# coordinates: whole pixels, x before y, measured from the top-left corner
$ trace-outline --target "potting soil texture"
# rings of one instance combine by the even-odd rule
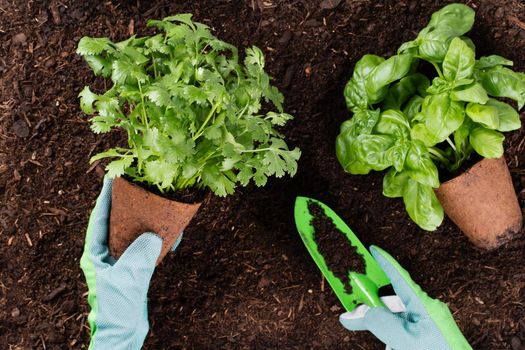
[[[493,252],[477,250],[449,219],[434,233],[423,232],[409,219],[402,200],[382,196],[382,173],[354,177],[343,171],[335,156],[334,142],[342,122],[351,117],[342,93],[358,59],[368,52],[385,57],[393,55],[401,43],[414,39],[435,11],[451,1],[440,0],[332,1],[307,0],[229,1],[223,0],[159,1],[55,1],[0,0],[0,340],[0,348],[61,350],[86,348],[88,343],[86,284],[79,266],[89,214],[101,189],[103,172],[88,163],[91,156],[114,146],[126,147],[125,133],[95,134],[89,129],[89,119],[79,108],[78,94],[86,84],[95,92],[107,91],[107,80],[96,77],[75,51],[81,36],[107,37],[114,41],[153,33],[145,21],[181,13],[194,13],[194,19],[211,27],[216,36],[239,47],[241,57],[245,48],[256,45],[264,52],[267,70],[285,97],[284,110],[296,117],[281,130],[291,147],[300,147],[303,152],[295,178],[270,179],[264,189],[251,185],[226,198],[213,197],[197,214],[176,251],[168,255],[154,273],[148,296],[149,332],[144,349],[348,349],[383,350],[385,346],[369,332],[348,332],[338,323],[341,307],[332,289],[323,287],[321,274],[297,234],[292,212],[295,196],[303,195],[329,203],[357,233],[365,246],[375,244],[392,254],[430,296],[447,303],[463,333],[476,350],[507,350],[518,342],[525,344],[525,240],[521,237]],[[514,61],[513,69],[525,72],[525,2],[518,0],[464,0],[476,10],[476,22],[469,35],[476,44],[477,56],[499,54]],[[505,154],[522,210],[525,206],[525,128],[505,134]]]

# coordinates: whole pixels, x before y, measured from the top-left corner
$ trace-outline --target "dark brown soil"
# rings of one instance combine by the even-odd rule
[[[79,39],[84,35],[107,36],[114,40],[124,39],[132,33],[145,34],[145,20],[187,11],[195,14],[195,19],[212,26],[217,36],[242,48],[257,45],[266,53],[267,68],[286,97],[285,109],[296,117],[283,131],[291,146],[298,146],[304,151],[296,178],[272,179],[265,188],[247,187],[224,199],[215,197],[196,217],[176,252],[167,256],[154,274],[149,296],[150,331],[145,349],[384,349],[383,345],[367,332],[348,332],[338,324],[338,315],[343,311],[331,290],[322,284],[322,277],[297,234],[293,220],[293,204],[297,194],[320,199],[342,216],[365,245],[376,244],[392,253],[429,295],[447,302],[462,331],[475,349],[510,349],[512,341],[525,341],[525,241],[522,236],[494,252],[476,250],[448,219],[435,233],[425,233],[409,220],[401,200],[381,196],[382,173],[355,177],[343,172],[335,157],[334,142],[340,123],[349,117],[341,92],[357,60],[365,53],[392,55],[401,42],[411,39],[427,22],[430,14],[449,1],[431,0],[342,0],[335,9],[326,8],[327,1],[246,0],[146,1],[0,0],[0,345],[4,349],[79,349],[88,346],[86,287],[79,265],[89,213],[101,188],[101,176],[88,162],[91,155],[125,142],[125,134],[95,135],[89,129],[88,119],[79,109],[77,95],[84,85],[104,86],[74,52]],[[525,71],[525,4],[519,0],[467,0],[477,11],[477,22],[471,34],[480,54],[499,54],[514,60],[516,69]],[[525,206],[525,128],[507,134],[506,155],[522,210]]]
[[[323,208],[313,201],[309,201],[308,208],[313,217],[311,223],[315,230],[313,237],[317,245],[319,252],[324,258],[328,268],[344,284],[346,293],[352,293],[352,286],[350,285],[349,274],[350,271],[364,274],[366,271],[366,267],[364,259],[362,255],[358,253],[357,248],[353,246],[344,233],[337,228],[331,218],[329,218]]]

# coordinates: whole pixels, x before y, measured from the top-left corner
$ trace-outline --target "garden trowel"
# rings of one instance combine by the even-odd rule
[[[365,304],[371,307],[384,306],[378,295],[379,288],[390,284],[390,281],[374,259],[352,231],[336,213],[320,201],[304,197],[297,197],[295,204],[295,220],[297,228],[304,243],[312,257],[342,304],[349,313],[360,304]],[[326,260],[319,251],[315,238],[315,228],[312,223],[314,217],[309,208],[310,204],[315,204],[324,210],[325,215],[330,219],[341,234],[345,235],[351,245],[356,249],[356,258],[363,259],[365,267],[365,273],[360,273],[353,271],[347,271],[349,279],[348,279],[351,289],[345,287],[344,282],[333,274],[327,265]]]

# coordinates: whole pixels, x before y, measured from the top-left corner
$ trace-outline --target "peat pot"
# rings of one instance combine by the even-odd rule
[[[118,258],[134,240],[144,232],[153,232],[163,238],[163,243],[161,253],[157,261],[157,266],[177,240],[198,210],[202,203],[188,204],[166,199],[150,192],[118,176],[113,180],[112,189],[112,199],[109,236],[109,248],[112,256]]]
[[[496,159],[484,159],[474,165],[461,175],[442,184],[435,192],[447,215],[477,247],[488,249],[493,249],[510,240],[522,227],[522,214],[512,182],[511,176],[504,157]]]

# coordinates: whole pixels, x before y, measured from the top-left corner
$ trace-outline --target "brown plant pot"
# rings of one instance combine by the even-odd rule
[[[109,235],[109,248],[112,256],[118,258],[134,240],[144,232],[154,232],[163,239],[162,249],[156,265],[164,258],[198,210],[202,203],[188,204],[163,198],[119,177],[113,180],[112,187],[112,199]]]
[[[447,215],[466,235],[477,247],[488,249],[493,249],[510,240],[522,227],[522,214],[512,182],[511,176],[504,158],[502,157],[497,159],[484,159],[477,163],[461,175],[442,184],[435,192]]]

